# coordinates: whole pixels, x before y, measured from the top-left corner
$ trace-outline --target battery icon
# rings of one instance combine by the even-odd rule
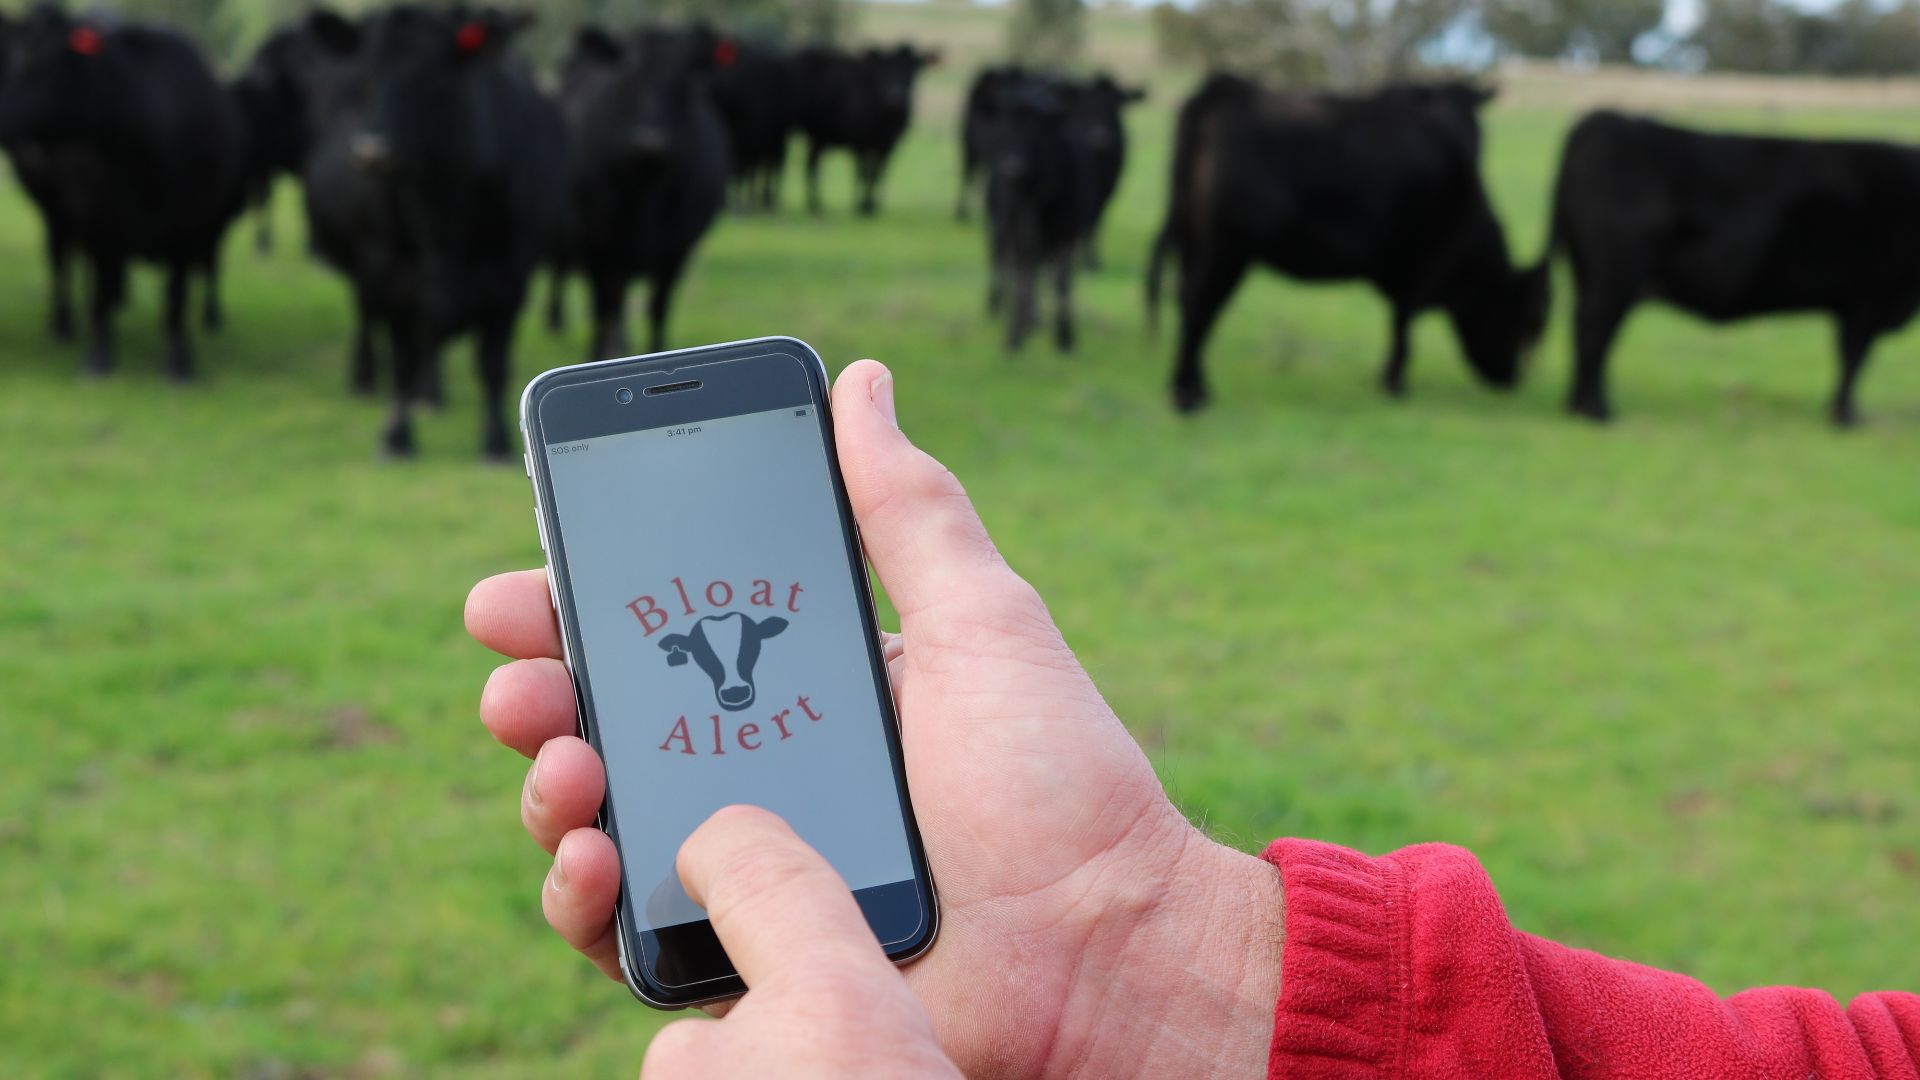
[[[797,417],[804,417],[808,415],[808,409],[804,408],[796,409],[794,415]]]

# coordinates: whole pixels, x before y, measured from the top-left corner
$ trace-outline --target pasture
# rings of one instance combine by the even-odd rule
[[[1235,298],[1208,352],[1216,404],[1194,420],[1169,409],[1170,323],[1156,342],[1143,332],[1140,274],[1161,211],[1171,111],[1193,76],[1155,73],[1153,101],[1129,114],[1134,153],[1104,234],[1105,269],[1081,278],[1081,351],[1004,356],[984,304],[984,236],[952,221],[958,95],[999,29],[990,11],[870,8],[863,32],[945,45],[873,220],[851,217],[850,166],[832,159],[823,220],[798,214],[797,161],[781,216],[726,217],[697,256],[675,312],[674,344],[787,332],[811,341],[834,367],[870,354],[895,366],[903,425],[965,480],[1010,561],[1033,581],[1182,807],[1222,840],[1251,849],[1291,833],[1378,851],[1434,839],[1476,850],[1524,929],[1699,976],[1724,992],[1771,981],[1856,991],[1920,986],[1920,389],[1920,332],[1887,339],[1864,377],[1862,429],[1838,435],[1824,421],[1836,360],[1824,321],[1787,318],[1716,330],[1650,306],[1634,317],[1615,356],[1616,424],[1604,430],[1566,418],[1568,276],[1526,387],[1504,398],[1473,385],[1439,316],[1418,324],[1409,401],[1390,403],[1375,389],[1386,309],[1363,287],[1307,288],[1257,273]],[[521,470],[478,464],[470,351],[447,354],[448,408],[419,422],[420,460],[384,464],[373,453],[385,404],[346,396],[347,291],[304,257],[296,192],[278,193],[279,251],[261,258],[244,227],[228,238],[228,330],[205,344],[198,386],[164,380],[156,275],[136,271],[119,377],[95,383],[47,333],[38,222],[10,180],[0,198],[0,734],[0,1076],[629,1076],[660,1019],[577,959],[543,925],[536,894],[548,860],[521,832],[514,801],[524,762],[490,742],[474,711],[491,659],[462,633],[460,604],[476,577],[540,560]],[[1517,253],[1538,253],[1561,135],[1578,114],[1569,104],[1529,105],[1524,80],[1487,114],[1486,174]],[[1920,138],[1920,109],[1832,106],[1796,111],[1675,102],[1670,117],[1745,130]],[[525,319],[512,384],[583,353],[584,296],[564,340]],[[1094,45],[1136,78],[1148,56],[1144,20],[1098,17]]]

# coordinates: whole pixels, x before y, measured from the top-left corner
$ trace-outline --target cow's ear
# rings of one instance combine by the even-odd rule
[[[668,653],[668,662],[670,666],[682,666],[688,662],[691,643],[685,634],[669,634],[657,644],[660,649]]]
[[[1144,87],[1136,86],[1134,87],[1123,87],[1121,95],[1123,104],[1136,104],[1146,100],[1149,95],[1148,90]]]
[[[941,50],[937,49],[916,51],[913,55],[919,64],[924,67],[935,66],[940,63],[942,56]]]
[[[305,25],[307,32],[326,49],[334,53],[344,55],[356,52],[362,42],[362,30],[357,22],[329,9],[322,8],[312,11],[306,18]]]
[[[788,628],[788,621],[783,618],[775,616],[761,620],[757,626],[757,636],[762,640],[776,636]]]
[[[1471,88],[1471,93],[1476,107],[1483,106],[1495,100],[1499,95],[1499,88],[1495,86],[1488,86],[1476,85]]]
[[[581,25],[575,33],[574,48],[577,54],[598,61],[613,63],[620,59],[623,51],[620,42],[602,26],[590,23]]]

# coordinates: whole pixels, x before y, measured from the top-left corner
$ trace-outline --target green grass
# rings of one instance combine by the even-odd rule
[[[789,332],[814,342],[834,367],[866,354],[895,365],[904,424],[963,477],[1011,561],[1032,579],[1184,808],[1224,840],[1250,848],[1287,833],[1379,850],[1434,839],[1474,848],[1523,928],[1702,977],[1724,991],[1776,980],[1833,989],[1920,988],[1920,490],[1920,336],[1885,342],[1864,384],[1865,430],[1838,436],[1821,419],[1835,364],[1827,326],[1806,318],[1713,329],[1653,308],[1635,317],[1615,363],[1621,422],[1603,431],[1564,418],[1566,303],[1522,393],[1494,397],[1471,383],[1440,320],[1419,325],[1412,401],[1390,404],[1373,390],[1386,314],[1366,289],[1248,281],[1209,353],[1219,404],[1194,421],[1167,408],[1168,346],[1143,334],[1137,281],[1159,207],[1174,76],[1133,120],[1137,152],[1106,232],[1107,269],[1083,281],[1083,351],[1004,357],[982,316],[983,239],[952,221],[952,105],[968,60],[937,72],[876,222],[850,219],[847,164],[831,169],[832,216],[727,219],[710,238],[678,308],[677,343]],[[119,378],[82,381],[76,353],[46,338],[37,223],[10,183],[0,197],[0,733],[0,1076],[603,1075],[630,1071],[660,1020],[578,961],[543,926],[536,894],[547,860],[519,831],[515,801],[523,764],[479,728],[473,704],[492,659],[463,637],[459,605],[477,576],[539,561],[521,471],[477,465],[475,403],[465,349],[448,356],[451,407],[422,423],[419,462],[384,465],[373,454],[382,406],[345,396],[345,291],[301,256],[295,199],[282,192],[282,253],[262,260],[235,234],[229,272],[230,330],[205,346],[206,382],[180,390],[160,378],[156,280],[138,276]],[[1532,257],[1566,114],[1503,104],[1490,115],[1486,167],[1517,251]],[[1920,117],[1890,111],[1807,115],[1689,114],[1703,123],[1920,137]],[[528,323],[517,374],[576,359],[577,339],[551,340]],[[910,16],[878,10],[866,29],[885,33]]]

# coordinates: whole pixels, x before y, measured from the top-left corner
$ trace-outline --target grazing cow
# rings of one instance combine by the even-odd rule
[[[633,278],[648,279],[651,350],[664,349],[670,301],[687,261],[724,203],[729,169],[727,134],[710,92],[716,42],[703,31],[641,30],[622,40],[591,26],[577,32],[562,101],[577,150],[573,179],[566,262],[583,270],[592,285],[594,324],[589,359],[626,355],[625,300]]]
[[[1522,271],[1510,263],[1504,235],[1487,199],[1477,163],[1477,93],[1392,89],[1367,97],[1276,92],[1232,76],[1214,76],[1183,106],[1178,120],[1169,211],[1153,254],[1148,280],[1149,310],[1157,299],[1162,261],[1170,253],[1178,260],[1181,333],[1172,391],[1175,407],[1190,413],[1208,399],[1200,355],[1213,324],[1250,264],[1261,261],[1286,274],[1308,280],[1366,280],[1385,296],[1392,308],[1392,343],[1382,376],[1383,387],[1396,397],[1404,393],[1410,323],[1423,309],[1440,308],[1448,314],[1469,366],[1485,382],[1504,389],[1518,384],[1523,353],[1540,334],[1547,301],[1545,267]]]
[[[892,152],[910,122],[914,84],[922,68],[937,62],[939,52],[923,52],[903,43],[891,49],[871,48],[857,55],[818,45],[801,51],[796,57],[795,72],[799,113],[798,125],[808,138],[807,173],[809,211],[821,213],[817,174],[823,154],[830,148],[845,148],[855,156],[858,213],[868,217],[877,212],[879,186]]]
[[[956,220],[965,221],[970,217],[974,188],[986,167],[987,157],[996,138],[1002,118],[1002,104],[1008,93],[1025,84],[1032,76],[1019,64],[982,67],[971,83],[964,103],[960,134],[961,167],[955,213]]]
[[[78,19],[46,4],[6,27],[5,86],[0,91],[0,139],[29,194],[42,209],[53,276],[53,325],[63,337],[72,327],[66,280],[69,251],[76,248],[91,266],[89,373],[105,376],[115,367],[114,315],[124,300],[128,262],[136,258],[159,263],[167,273],[165,316],[171,377],[185,381],[195,374],[186,314],[190,277],[205,275],[204,312],[210,326],[220,322],[215,280],[221,238],[240,209],[243,135],[237,109],[192,42],[174,31],[137,24]]]
[[[1007,308],[1006,348],[1017,351],[1037,320],[1036,277],[1049,274],[1055,289],[1055,344],[1062,351],[1071,351],[1074,341],[1071,289],[1077,255],[1091,217],[1094,191],[1088,154],[1071,136],[1066,89],[1045,79],[1002,84],[996,93],[994,129],[985,152],[991,271],[988,304],[990,312]]]
[[[753,678],[763,641],[778,635],[788,627],[787,619],[774,616],[757,621],[738,611],[722,615],[702,617],[687,634],[669,634],[657,644],[660,649],[668,653],[668,663],[673,666],[685,665],[690,657],[711,682],[717,704],[726,711],[740,711],[753,706],[756,694]]]
[[[510,344],[534,268],[553,246],[567,186],[567,135],[558,110],[539,93],[511,45],[529,19],[491,9],[447,10],[401,5],[354,22],[321,12],[309,17],[308,28],[327,49],[352,60],[350,75],[321,111],[325,122],[304,170],[316,250],[350,277],[364,318],[387,329],[392,344],[395,399],[382,444],[387,453],[402,457],[414,452],[410,408],[414,392],[443,346],[454,337],[473,333],[483,392],[481,452],[491,460],[511,460],[512,444],[502,409],[510,370]]]
[[[791,133],[797,120],[795,71],[791,57],[774,47],[722,38],[714,43],[712,95],[728,130],[735,191],[734,205],[740,210],[773,210],[778,208]]]
[[[1817,141],[1698,133],[1639,118],[1604,112],[1585,117],[1568,138],[1555,194],[1550,253],[1566,252],[1577,283],[1575,334],[1576,370],[1568,405],[1573,412],[1601,421],[1612,415],[1604,376],[1610,345],[1631,308],[1642,298],[1657,298],[1716,323],[1793,310],[1829,312],[1836,321],[1840,360],[1839,382],[1829,408],[1834,424],[1856,424],[1855,385],[1876,339],[1905,325],[1920,307],[1920,148],[1861,141]]]

